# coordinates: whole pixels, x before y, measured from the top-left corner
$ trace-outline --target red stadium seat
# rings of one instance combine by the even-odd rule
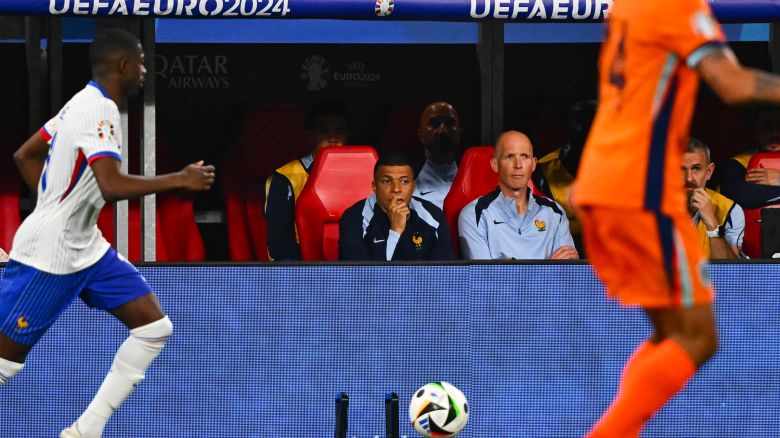
[[[192,193],[169,192],[157,195],[157,218],[159,226],[158,238],[162,233],[163,244],[163,251],[157,254],[157,261],[163,261],[161,254],[168,261],[185,261],[192,262],[205,260],[206,256],[205,246],[195,218]]]
[[[762,253],[761,236],[761,208],[780,208],[780,203],[778,203],[754,209],[745,209],[745,227],[742,251],[751,258],[760,258]],[[754,154],[747,166],[748,169],[759,168],[771,168],[780,169],[780,153],[774,152],[766,152]]]
[[[21,224],[20,211],[20,200],[21,180],[17,172],[12,173],[4,173],[0,178],[0,248],[4,249],[6,252],[10,252],[14,235]]]
[[[458,171],[448,194],[445,198],[443,211],[450,227],[451,241],[455,258],[460,258],[458,231],[458,220],[461,209],[475,199],[492,191],[498,186],[498,175],[490,165],[490,160],[493,156],[493,146],[478,146],[467,149],[462,156]],[[529,179],[529,185],[535,195],[543,196],[536,188]]]
[[[13,154],[23,141],[23,133],[27,129],[20,126],[27,126],[17,122],[6,109],[0,108],[0,248],[10,252],[14,235],[21,223],[20,210],[20,200],[23,181],[13,159]]]
[[[378,158],[377,152],[371,146],[345,146],[343,147],[327,147],[320,150],[312,168],[309,178],[296,203],[296,222],[302,257],[304,261],[319,260],[338,260],[338,223],[344,211],[358,201],[372,195],[373,168]]]
[[[450,190],[445,198],[443,211],[450,227],[451,241],[455,258],[459,258],[458,218],[462,208],[475,199],[495,189],[498,184],[498,175],[492,169],[490,165],[490,159],[493,155],[493,146],[480,146],[468,148],[463,155],[456,175]]]
[[[133,262],[137,262],[142,260],[140,248],[141,234],[140,200],[130,200],[128,210],[128,250],[127,259]],[[97,221],[97,225],[104,237],[112,246],[116,247],[116,243],[114,231],[114,212],[113,203],[106,203],[104,207],[100,212]],[[167,255],[160,225],[160,212],[158,211],[156,215],[156,257],[158,261],[168,261]]]
[[[158,195],[157,200],[156,225],[156,261],[205,261],[205,247],[195,219],[192,199],[190,195],[183,193],[171,192]],[[129,204],[129,211],[128,260],[135,262],[143,260],[140,249],[141,235],[140,201],[132,200]],[[107,203],[98,216],[98,225],[103,235],[115,247],[113,204]]]
[[[268,253],[266,243],[266,228],[264,214],[264,202],[265,180],[273,171],[287,162],[310,152],[304,133],[304,112],[298,107],[287,105],[259,105],[249,108],[245,115],[236,140],[227,154],[224,163],[223,180],[226,208],[229,254],[232,261],[268,260]]]

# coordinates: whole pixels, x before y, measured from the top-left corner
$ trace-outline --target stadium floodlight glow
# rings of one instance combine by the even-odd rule
[[[613,0],[331,0],[327,1],[317,0],[3,0],[0,4],[0,15],[120,16],[145,16],[179,18],[300,18],[380,20],[430,20],[453,21],[498,20],[520,22],[598,22],[607,17]],[[780,0],[708,0],[716,16],[721,22],[740,23],[762,23],[780,20]]]

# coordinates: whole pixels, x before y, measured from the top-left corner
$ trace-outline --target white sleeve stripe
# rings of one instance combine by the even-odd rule
[[[686,62],[687,66],[695,69],[698,65],[701,60],[715,50],[723,47],[725,43],[718,41],[711,41],[706,43],[699,47],[695,50],[687,57]]]

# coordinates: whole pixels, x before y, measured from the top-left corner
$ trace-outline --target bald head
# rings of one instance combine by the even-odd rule
[[[497,139],[494,148],[494,156],[491,160],[491,166],[499,177],[499,186],[503,194],[508,197],[520,197],[525,196],[525,192],[532,174],[535,169],[537,160],[534,156],[533,149],[530,139],[523,133],[516,131],[508,131],[501,134]]]
[[[431,118],[443,116],[452,118],[455,124],[459,125],[459,117],[455,108],[449,102],[435,102],[428,105],[423,112],[420,119],[420,127],[423,128],[427,126]]]
[[[508,145],[518,145],[527,150],[530,156],[533,156],[533,147],[530,138],[521,132],[517,131],[506,131],[497,138],[494,148],[494,157],[499,158],[502,154],[503,149]]]
[[[427,106],[421,115],[418,136],[426,151],[426,157],[440,164],[449,164],[453,162],[461,137],[461,131],[459,115],[453,106],[446,102],[436,102]]]

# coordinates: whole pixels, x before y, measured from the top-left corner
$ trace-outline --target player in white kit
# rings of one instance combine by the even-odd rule
[[[109,372],[91,403],[77,421],[61,432],[61,437],[100,437],[109,418],[142,379],[147,368],[161,350],[172,331],[172,325],[146,281],[134,267],[116,252],[102,236],[96,225],[97,217],[104,203],[172,189],[208,190],[214,182],[214,167],[200,162],[189,165],[180,172],[152,177],[128,175],[120,171],[122,138],[118,104],[126,97],[137,93],[144,80],[143,51],[137,38],[123,30],[109,29],[98,33],[89,49],[93,80],[67,103],[54,118],[23,144],[14,157],[25,181],[37,192],[37,205],[16,233],[9,261],[0,285],[0,384],[5,383],[22,369],[26,354],[77,295],[89,306],[108,311],[128,327],[130,335],[117,352]]]

